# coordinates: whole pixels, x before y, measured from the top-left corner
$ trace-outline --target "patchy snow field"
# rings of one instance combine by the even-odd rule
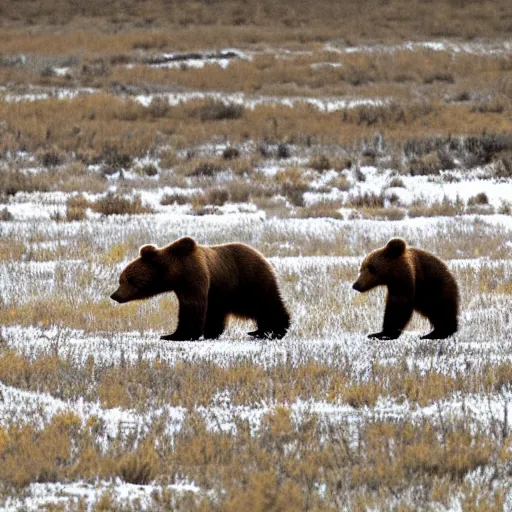
[[[485,491],[512,511],[512,180],[505,140],[482,137],[481,159],[465,166],[464,141],[456,136],[391,155],[380,132],[354,149],[331,143],[278,142],[266,130],[261,143],[248,136],[234,149],[221,134],[217,140],[192,147],[166,146],[121,165],[116,150],[91,164],[85,157],[76,167],[83,174],[74,177],[70,162],[41,165],[47,155],[5,151],[0,162],[0,173],[12,174],[13,188],[0,197],[0,464],[23,468],[30,477],[0,485],[1,510],[168,510],[223,503],[229,484],[266,489],[276,476],[278,494],[282,492],[281,476],[293,474],[317,501],[309,507],[356,507],[360,488],[392,507],[414,509],[444,492],[431,510],[468,511],[467,498]],[[257,341],[246,335],[253,323],[234,318],[218,341],[164,342],[158,336],[174,331],[179,308],[173,293],[138,303],[119,305],[109,299],[125,266],[145,243],[164,245],[186,234],[204,245],[241,241],[265,253],[276,271],[284,300],[292,315],[292,324],[284,340]],[[428,249],[444,259],[458,280],[461,294],[460,330],[444,341],[419,340],[431,327],[416,315],[398,341],[368,340],[367,336],[381,326],[385,300],[384,289],[361,295],[351,289],[363,257],[396,235],[405,238],[410,245]],[[342,116],[361,106],[371,111],[394,104],[391,97],[342,96],[284,95],[269,87],[267,94],[163,88],[113,89],[113,94],[147,108],[201,101],[253,109],[269,105]],[[312,53],[271,49],[277,60],[304,57],[311,72],[343,70],[346,55],[419,51],[504,57],[512,52],[511,42],[439,41],[350,47],[333,42],[318,47],[323,60],[309,64]],[[124,72],[139,68],[228,70],[235,60],[251,61],[268,51],[226,50],[190,54],[164,53],[122,64]],[[0,88],[0,103],[67,101],[79,96],[106,93],[101,88],[56,86]],[[55,465],[49,469],[33,453],[46,432],[68,441],[69,453],[42,454]],[[107,214],[97,205],[110,197],[139,201],[147,209],[141,214]],[[76,68],[52,67],[52,78],[73,78]],[[74,220],[68,215],[73,199],[83,201],[83,216]],[[275,457],[282,474],[263,471],[268,457]],[[91,183],[82,189],[75,184],[82,179]],[[64,180],[55,188],[45,180]],[[433,463],[428,456],[442,446]],[[414,444],[423,434],[428,442]]]
[[[401,367],[418,376],[434,373],[454,378],[512,362],[512,319],[511,310],[512,258],[486,253],[485,240],[497,241],[502,255],[511,253],[512,218],[504,215],[443,218],[417,218],[394,222],[356,220],[267,218],[263,212],[196,217],[176,210],[138,216],[93,217],[81,222],[58,222],[47,219],[44,203],[55,205],[63,202],[63,195],[29,194],[15,197],[11,210],[16,220],[0,223],[1,238],[55,254],[62,250],[69,256],[41,261],[5,261],[0,264],[1,308],[12,311],[60,300],[79,311],[96,302],[117,315],[124,307],[108,303],[108,294],[115,288],[119,271],[135,255],[137,245],[148,242],[165,243],[186,233],[207,244],[239,239],[263,249],[275,267],[294,321],[290,332],[282,341],[253,341],[245,334],[251,327],[245,322],[233,322],[219,340],[171,343],[158,340],[161,329],[170,331],[175,321],[176,304],[165,299],[144,302],[131,311],[118,322],[106,329],[104,320],[96,327],[93,313],[87,328],[76,328],[73,318],[67,326],[62,318],[55,318],[52,325],[38,325],[38,312],[23,324],[9,323],[0,328],[1,351],[11,350],[32,362],[50,354],[79,369],[93,362],[98,371],[143,361],[168,365],[207,364],[227,369],[248,363],[266,370],[281,365],[297,369],[308,361],[339,369],[354,384],[367,382],[377,364],[390,368]],[[380,393],[375,404],[358,406],[326,393],[321,400],[306,394],[286,403],[264,394],[255,402],[241,403],[234,390],[220,388],[210,402],[190,408],[157,403],[134,407],[109,407],[90,396],[68,398],[0,383],[0,426],[30,424],[43,429],[57,413],[72,411],[84,424],[93,416],[102,426],[95,441],[105,450],[129,435],[141,440],[158,421],[167,439],[173,439],[191,413],[198,414],[210,430],[236,436],[240,421],[247,422],[254,437],[258,435],[264,418],[281,407],[288,408],[297,426],[314,417],[326,428],[343,426],[355,447],[359,430],[369,423],[403,421],[412,425],[443,425],[461,422],[477,432],[509,429],[512,394],[507,385],[498,393],[456,391],[424,405],[407,398]],[[458,248],[447,261],[462,285],[461,332],[446,341],[422,341],[418,338],[429,326],[417,318],[399,340],[387,342],[368,341],[366,334],[380,325],[384,298],[381,292],[362,297],[350,289],[364,254],[391,236],[400,235],[420,246],[436,246],[439,252],[452,253],[444,238],[447,233]],[[80,498],[91,508],[107,492],[123,503],[150,511],[154,492],[206,494],[211,491],[188,481],[185,474],[185,483],[134,485],[117,480],[111,481],[30,484],[24,498],[14,497],[3,503],[5,510],[34,510],[42,506],[77,503]],[[101,255],[131,239],[133,249],[116,264],[101,262]],[[331,253],[333,239],[347,245],[345,256],[306,256],[327,247]],[[480,256],[471,253],[467,242],[483,239]],[[12,207],[17,204],[32,212],[29,217]],[[170,308],[168,321],[162,323],[162,308]],[[512,485],[510,478],[504,476],[499,485]],[[365,186],[372,187],[371,170]],[[74,376],[62,374],[63,384]],[[153,326],[143,317],[157,318]],[[47,323],[47,316],[41,311],[41,322]]]

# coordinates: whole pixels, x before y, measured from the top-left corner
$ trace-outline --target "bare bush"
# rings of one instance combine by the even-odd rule
[[[205,196],[207,204],[210,204],[216,206],[221,206],[225,204],[229,199],[229,191],[225,188],[214,188],[206,191]]]
[[[106,196],[97,200],[91,204],[91,209],[106,216],[113,215],[141,214],[150,213],[153,211],[151,207],[142,204],[142,201],[139,195],[135,195],[131,198],[124,197],[115,193],[109,192]]]
[[[88,200],[81,194],[70,197],[66,202],[66,221],[80,221],[86,218],[86,211],[90,204]]]
[[[5,207],[0,210],[0,221],[11,221],[15,218],[14,217],[11,212],[6,208],[8,207]]]
[[[162,205],[172,205],[170,204],[184,205],[191,202],[191,196],[186,194],[177,192],[170,194],[166,194],[161,198],[160,203]]]
[[[322,172],[331,169],[332,167],[330,160],[326,156],[322,154],[323,155],[315,155],[309,160],[308,166],[317,171]]]
[[[190,112],[193,117],[198,117],[203,122],[210,121],[229,120],[240,119],[244,113],[244,107],[240,105],[211,100]]]

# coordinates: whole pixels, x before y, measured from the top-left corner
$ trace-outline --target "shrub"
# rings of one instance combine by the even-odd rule
[[[214,188],[208,190],[205,195],[206,200],[207,204],[217,206],[221,206],[225,204],[229,199],[229,191],[225,188]]]
[[[424,83],[427,84],[431,84],[435,82],[443,82],[452,84],[455,83],[455,79],[452,73],[446,72],[435,72],[428,75],[424,78]]]
[[[259,190],[256,186],[249,183],[245,181],[232,181],[227,186],[229,191],[229,195],[231,202],[236,203],[243,203],[248,202],[250,198],[253,191],[257,194]]]
[[[152,164],[146,164],[142,169],[142,173],[147,176],[149,177],[153,177],[157,175],[158,175],[158,170],[156,166]]]
[[[285,159],[290,158],[291,154],[289,146],[286,143],[282,142],[278,144],[277,153],[277,158],[281,159]]]
[[[140,196],[136,195],[131,199],[109,192],[106,196],[97,200],[91,205],[93,210],[100,213],[105,216],[117,214],[121,215],[126,214],[137,214],[152,213],[153,210],[148,206],[142,204]]]
[[[230,146],[226,148],[225,148],[223,152],[222,157],[226,160],[232,160],[238,158],[240,155],[240,151],[236,148]]]
[[[406,213],[404,210],[393,206],[394,207],[382,208],[363,209],[363,218],[379,218],[392,221],[396,221],[401,220],[405,217]]]
[[[283,192],[284,194],[293,206],[302,207],[305,205],[304,196],[304,190],[300,188],[296,188],[288,186],[283,186]]]
[[[26,174],[22,171],[17,169],[12,170],[2,171],[0,174],[0,195],[5,195],[10,196],[14,195],[18,192],[46,192],[50,190],[48,177],[46,173],[33,174]]]
[[[336,157],[332,159],[331,158],[331,162],[332,168],[333,168],[338,171],[342,171],[346,169],[351,169],[352,165],[352,159],[348,157]]]
[[[111,71],[109,62],[104,58],[97,58],[95,59],[88,60],[83,63],[81,70],[82,75],[87,78],[100,77],[109,75]]]
[[[114,169],[114,172],[116,172],[120,169],[125,169],[129,168],[132,162],[132,157],[128,154],[123,152],[116,146],[108,144],[105,144],[102,149],[102,152],[100,158],[104,161],[106,165]]]
[[[394,176],[389,183],[389,187],[392,188],[405,188],[405,185],[402,179],[398,177]]]
[[[474,105],[471,109],[472,112],[485,113],[503,113],[507,108],[510,101],[504,96],[499,95],[491,97],[493,98],[480,101],[478,104]]]
[[[173,204],[182,205],[192,202],[190,196],[177,192],[179,193],[166,194],[161,198],[160,203],[162,205],[169,205]]]
[[[303,193],[309,189],[309,185],[302,170],[296,167],[292,167],[279,171],[276,175],[275,179],[277,184],[280,185],[282,194],[295,206],[304,206],[304,202]]]
[[[465,164],[469,166],[480,165],[486,164],[491,162],[494,156],[501,152],[512,151],[512,135],[490,134],[482,134],[484,135],[464,138],[463,149],[466,155]]]
[[[200,162],[188,175],[190,176],[203,177],[211,177],[218,173],[223,171],[225,168],[218,163],[210,160]]]
[[[118,472],[123,480],[126,482],[138,485],[148,485],[154,478],[158,471],[158,457],[153,448],[149,449],[145,449],[141,447],[136,453],[131,453],[123,455],[119,461],[118,466]]]
[[[225,103],[221,101],[211,100],[205,104],[191,111],[191,115],[194,117],[198,117],[202,122],[211,121],[239,119],[244,115],[244,106],[230,103]]]
[[[347,191],[351,188],[351,184],[350,182],[344,174],[340,174],[340,175],[336,177],[329,181],[328,185],[335,188],[339,189],[341,191]]]
[[[331,200],[325,199],[303,208],[299,211],[298,216],[301,218],[334,218],[339,219],[343,217],[338,210],[343,206],[342,201],[338,200]]]
[[[308,167],[310,167],[315,170],[319,172],[325,171],[331,169],[332,167],[330,160],[324,155],[314,155],[310,160],[308,164]]]
[[[451,216],[461,215],[464,211],[464,203],[458,196],[454,202],[445,196],[441,202],[437,202],[431,205],[427,205],[415,204],[411,206],[408,213],[410,218],[419,217]]]
[[[170,109],[169,101],[164,97],[158,96],[154,96],[151,101],[148,107],[150,114],[153,118],[160,118],[165,117],[168,113]]]
[[[442,167],[438,152],[433,152],[414,159],[410,163],[409,172],[412,176],[425,175],[438,175]]]
[[[160,162],[160,167],[164,169],[169,169],[173,167],[179,162],[179,158],[177,156],[175,151],[171,149],[170,149],[161,154],[159,164]]]
[[[499,178],[507,179],[512,177],[512,151],[505,151],[499,154],[499,158],[497,158],[495,162],[495,166],[493,176]]]
[[[60,165],[64,162],[65,158],[63,154],[56,149],[44,151],[38,155],[40,161],[43,166],[47,168],[50,167],[54,167]]]
[[[79,194],[69,198],[66,203],[66,221],[79,221],[83,220],[86,216],[86,210],[90,205],[89,201],[81,194]]]
[[[0,209],[0,221],[9,221],[13,220],[14,217],[13,216],[7,208],[8,207],[4,207],[1,211]]]
[[[383,208],[385,201],[384,195],[382,193],[378,195],[374,193],[367,192],[361,195],[350,196],[347,202],[347,206],[357,208]]]
[[[482,205],[486,205],[489,204],[489,200],[487,194],[484,192],[482,192],[468,199],[468,206]]]

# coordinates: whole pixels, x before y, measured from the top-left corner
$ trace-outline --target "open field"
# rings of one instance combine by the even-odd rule
[[[317,510],[512,510],[512,12],[508,1],[329,2],[241,1],[174,2],[121,0],[111,7],[104,2],[21,0],[0,6],[0,504],[4,510]],[[163,245],[186,234],[207,245],[241,240],[264,252],[274,267],[293,323],[285,339],[256,342],[247,335],[252,323],[234,319],[218,341],[170,342],[158,340],[176,326],[178,303],[171,293],[144,302],[119,305],[109,299],[122,269],[144,243]],[[461,285],[460,332],[444,341],[419,340],[429,323],[415,316],[399,340],[379,342],[365,336],[381,327],[385,290],[360,295],[351,288],[363,256],[398,235],[412,245],[430,250],[445,260]]]

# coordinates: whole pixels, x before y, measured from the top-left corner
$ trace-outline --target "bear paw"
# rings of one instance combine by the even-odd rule
[[[198,340],[200,336],[194,335],[188,335],[180,333],[176,331],[175,333],[160,336],[161,341],[162,340],[171,341],[193,341]]]
[[[379,331],[381,332],[372,333],[368,335],[369,340],[370,339],[374,339],[372,338],[383,340],[392,340],[396,339],[400,336],[401,332],[402,331],[397,331],[389,332]]]
[[[454,332],[445,332],[437,330],[434,329],[433,331],[420,337],[420,339],[427,339],[438,340],[445,339],[454,334]]]

